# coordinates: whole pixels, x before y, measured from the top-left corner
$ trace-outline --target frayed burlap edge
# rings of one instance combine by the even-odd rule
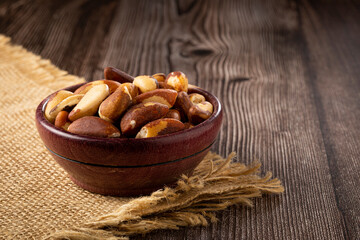
[[[53,65],[50,60],[43,59],[38,55],[36,55],[21,46],[17,45],[11,43],[11,38],[4,35],[0,34],[0,45],[2,56],[2,60],[1,64],[5,66],[4,62],[6,62],[10,65],[14,65],[21,73],[25,75],[30,79],[35,80],[36,84],[45,86],[51,89],[56,90],[69,86],[69,83],[74,84],[85,82],[85,79],[74,75],[68,74],[68,72],[60,69]]]
[[[216,218],[214,212],[224,209],[231,205],[238,204],[242,204],[248,206],[252,206],[252,202],[251,198],[260,197],[265,193],[280,194],[285,190],[277,178],[271,179],[272,175],[269,171],[263,178],[259,174],[260,163],[256,162],[248,166],[235,162],[230,162],[236,153],[232,153],[225,159],[214,153],[209,153],[195,170],[192,177],[183,176],[177,181],[177,186],[173,188],[166,187],[153,193],[149,196],[137,198],[123,205],[113,212],[96,218],[80,227],[69,230],[57,231],[45,239],[75,239],[79,240],[88,239],[98,240],[103,239],[111,240],[116,239],[129,239],[129,236],[140,234],[145,234],[155,230],[164,229],[179,229],[180,227],[201,226],[207,226],[209,221],[215,222]]]

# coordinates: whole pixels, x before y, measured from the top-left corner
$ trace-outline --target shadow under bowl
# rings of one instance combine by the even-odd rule
[[[49,96],[40,103],[36,111],[36,124],[39,134],[47,149],[59,165],[68,173],[71,180],[80,187],[92,192],[106,195],[121,196],[132,196],[148,194],[164,186],[173,184],[182,174],[191,175],[195,168],[209,151],[219,132],[222,123],[223,113],[220,102],[214,95],[200,88],[191,88],[188,93],[201,93],[214,107],[214,112],[210,118],[195,127],[178,132],[157,137],[140,139],[128,138],[104,138],[73,134],[55,126],[46,120],[44,112]],[[83,84],[79,84],[64,89],[73,91]]]

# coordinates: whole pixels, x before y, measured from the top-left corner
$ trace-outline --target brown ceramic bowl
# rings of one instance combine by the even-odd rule
[[[170,134],[152,138],[137,139],[117,138],[102,138],[73,134],[56,127],[45,119],[44,110],[49,97],[43,100],[39,105],[36,111],[36,125],[41,138],[50,153],[60,166],[64,168],[73,182],[83,188],[92,192],[108,195],[127,196],[143,194],[147,194],[164,186],[172,184],[183,174],[190,175],[210,149],[216,138],[220,129],[223,116],[223,112],[219,100],[213,95],[205,90],[192,88],[189,92],[196,92],[204,95],[214,106],[214,112],[210,118],[193,128]],[[65,88],[72,91],[78,88],[81,84]]]

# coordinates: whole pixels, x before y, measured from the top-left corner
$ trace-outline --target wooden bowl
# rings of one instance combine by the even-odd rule
[[[203,94],[214,107],[214,112],[210,118],[193,128],[170,134],[152,138],[137,139],[119,138],[102,138],[73,134],[56,127],[45,119],[44,110],[49,97],[45,98],[38,106],[36,112],[36,125],[41,138],[49,152],[60,166],[64,168],[73,182],[79,186],[92,192],[106,195],[125,196],[131,196],[150,193],[166,185],[171,185],[183,174],[191,175],[192,171],[201,161],[210,149],[218,134],[222,123],[223,113],[219,100],[212,94],[199,88],[193,88],[188,91]],[[82,85],[80,84],[66,88],[66,90],[73,91]]]

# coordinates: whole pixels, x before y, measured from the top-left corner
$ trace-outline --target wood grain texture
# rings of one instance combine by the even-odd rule
[[[217,214],[219,221],[204,228],[192,228],[175,231],[160,231],[147,235],[147,239],[360,239],[359,179],[360,133],[360,80],[360,3],[352,1],[259,1],[107,1],[84,1],[1,1],[0,6],[0,32],[13,38],[14,42],[24,46],[73,74],[84,76],[88,81],[103,78],[102,71],[105,66],[116,66],[134,75],[181,70],[187,74],[191,83],[207,89],[219,97],[224,105],[225,117],[221,132],[212,150],[224,155],[237,150],[237,161],[249,163],[256,159],[262,160],[264,170],[270,170],[283,181],[286,191],[281,197],[270,196],[255,200],[255,207],[251,209],[235,206]]]

